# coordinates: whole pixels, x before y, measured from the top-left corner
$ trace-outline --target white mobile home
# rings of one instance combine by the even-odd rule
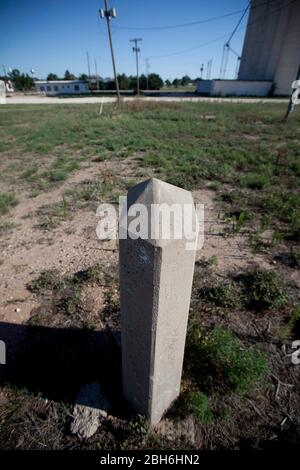
[[[58,80],[52,81],[40,80],[35,82],[36,90],[38,93],[45,94],[51,96],[70,94],[84,94],[89,92],[88,81],[84,80]]]
[[[225,97],[228,96],[267,96],[271,91],[272,81],[229,80],[199,80],[197,86],[197,91],[200,95],[205,96]]]

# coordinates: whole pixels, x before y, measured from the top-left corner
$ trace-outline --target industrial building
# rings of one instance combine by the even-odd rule
[[[36,91],[41,94],[45,94],[51,96],[71,94],[85,94],[89,92],[88,81],[86,80],[57,80],[53,81],[39,80],[35,81]]]
[[[300,65],[300,0],[252,0],[248,20],[237,80],[224,80],[198,81],[198,93],[217,96],[240,95],[248,95],[265,96],[270,94],[277,95],[291,95],[291,83],[296,79],[298,69]]]

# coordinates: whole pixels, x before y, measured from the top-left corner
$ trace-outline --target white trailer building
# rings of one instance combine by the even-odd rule
[[[63,95],[70,94],[85,94],[89,92],[88,81],[84,80],[57,80],[53,81],[39,80],[35,81],[36,91],[41,94],[45,94],[49,96]]]

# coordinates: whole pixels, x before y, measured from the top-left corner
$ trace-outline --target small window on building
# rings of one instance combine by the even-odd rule
[[[45,91],[45,87],[44,86],[40,86],[40,91]]]
[[[67,86],[68,90],[70,87],[68,84]]]
[[[58,91],[59,90],[58,86],[54,86],[54,91]]]
[[[51,86],[48,86],[46,87],[47,91],[51,91]]]
[[[74,85],[74,87],[75,91],[79,91],[79,85]]]

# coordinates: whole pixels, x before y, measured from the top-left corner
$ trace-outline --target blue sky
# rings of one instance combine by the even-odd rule
[[[218,78],[223,45],[242,14],[238,13],[215,21],[176,29],[158,30],[118,29],[118,27],[147,28],[173,25],[198,21],[243,10],[248,5],[248,0],[188,0],[184,1],[180,0],[109,0],[109,4],[117,8],[117,18],[112,21],[114,46],[116,55],[118,73],[135,74],[135,60],[129,40],[135,37],[142,37],[140,63],[141,72],[145,72],[145,58],[150,57],[150,71],[159,73],[164,79],[179,77],[187,74],[193,77],[199,76],[202,62],[206,66],[208,60],[213,59],[212,76]],[[44,79],[50,71],[62,76],[67,68],[74,74],[87,73],[86,51],[89,51],[92,74],[95,69],[94,62],[96,58],[99,74],[104,77],[113,76],[105,20],[100,21],[98,11],[104,4],[104,0],[0,0],[0,66],[18,68],[22,71],[27,72],[34,68],[38,77]],[[247,14],[230,44],[237,52],[241,53],[247,18]],[[233,77],[237,59],[232,55],[229,61],[227,78]]]

